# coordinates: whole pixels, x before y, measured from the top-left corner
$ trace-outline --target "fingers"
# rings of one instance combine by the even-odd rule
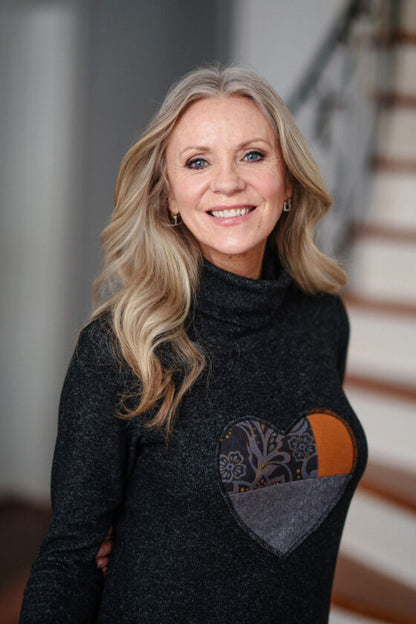
[[[114,536],[113,527],[111,526],[105,539],[101,545],[98,552],[96,556],[96,562],[97,568],[102,570],[104,576],[106,575],[108,568],[109,561],[113,548],[113,538]]]
[[[103,572],[108,566],[108,557],[104,557],[96,556],[96,562],[97,568],[102,570]]]
[[[112,549],[112,541],[106,538],[106,540],[102,543],[98,552],[96,556],[98,562],[98,558],[106,557],[107,556],[111,553]]]
[[[108,561],[100,561],[100,563],[97,559],[97,568],[100,569],[101,569],[102,574],[105,576],[107,574],[108,568]]]

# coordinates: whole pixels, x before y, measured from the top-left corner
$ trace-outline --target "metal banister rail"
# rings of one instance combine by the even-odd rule
[[[392,0],[351,0],[333,26],[310,63],[304,75],[288,100],[288,105],[309,142],[322,171],[328,187],[334,198],[334,206],[319,226],[317,235],[320,246],[327,252],[347,260],[351,227],[355,221],[362,219],[367,201],[370,160],[374,149],[376,127],[379,107],[375,96],[386,77],[393,73],[393,61],[386,47],[379,42],[385,40],[394,25],[396,3]]]
[[[337,20],[328,34],[295,90],[288,100],[288,105],[294,116],[299,109],[306,101],[319,81],[320,76],[332,57],[338,45],[346,41],[353,23],[363,10],[363,4],[362,0],[351,0],[348,4],[341,18]]]

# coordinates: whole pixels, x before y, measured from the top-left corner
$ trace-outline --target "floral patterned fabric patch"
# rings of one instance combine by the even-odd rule
[[[355,439],[347,423],[329,410],[312,410],[302,418],[286,433],[281,433],[270,424],[259,419],[249,418],[231,423],[224,431],[218,446],[217,463],[221,486],[224,496],[239,524],[265,547],[279,555],[287,554],[321,524],[341,496],[357,459]]]
[[[317,476],[317,449],[312,430],[308,419],[303,417],[287,435],[280,434],[268,425],[257,420],[249,419],[236,423],[227,429],[221,440],[221,450],[218,461],[219,470],[224,490],[228,493],[235,493],[255,490],[261,487],[273,486],[283,483]]]

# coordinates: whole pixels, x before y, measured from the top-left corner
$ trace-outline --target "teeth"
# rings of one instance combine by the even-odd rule
[[[221,218],[227,218],[239,216],[242,216],[250,212],[250,208],[231,208],[233,209],[228,209],[217,211],[211,211],[211,213],[214,217]]]

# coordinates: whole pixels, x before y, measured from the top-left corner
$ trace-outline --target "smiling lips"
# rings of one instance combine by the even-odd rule
[[[222,219],[238,217],[243,216],[255,209],[255,206],[246,206],[242,207],[238,207],[226,208],[218,210],[214,210],[208,211],[210,215],[214,216],[214,217]]]

